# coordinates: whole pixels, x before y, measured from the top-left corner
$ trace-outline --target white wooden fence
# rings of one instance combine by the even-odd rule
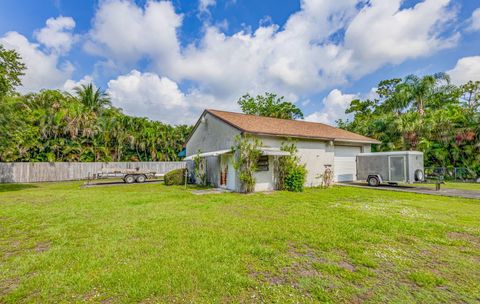
[[[164,174],[174,169],[185,168],[186,162],[51,162],[33,162],[29,163],[25,162],[13,162],[11,163],[0,163],[0,183],[25,183],[51,181],[60,181],[79,180],[86,179],[93,174],[105,168],[137,169],[138,168],[154,172],[158,174]]]

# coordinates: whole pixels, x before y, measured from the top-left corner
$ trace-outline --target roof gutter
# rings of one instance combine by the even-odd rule
[[[305,136],[299,135],[294,135],[278,134],[266,133],[256,132],[242,131],[242,134],[246,133],[255,135],[264,136],[270,136],[279,137],[290,138],[311,139],[326,141],[342,142],[355,143],[377,144],[379,144],[382,142],[375,140],[364,140],[344,139],[340,139],[324,137]]]
[[[359,140],[341,139],[334,139],[334,142],[341,142],[356,143],[360,143],[377,144],[381,144],[381,142],[377,140]]]

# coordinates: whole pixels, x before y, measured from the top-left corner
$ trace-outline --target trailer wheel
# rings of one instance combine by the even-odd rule
[[[135,182],[135,177],[132,175],[126,175],[124,178],[125,183],[130,184]]]
[[[136,178],[136,182],[139,183],[144,183],[146,181],[147,177],[144,175],[138,175]]]
[[[380,182],[378,178],[375,176],[372,176],[368,177],[367,181],[369,186],[374,187],[375,187],[379,186]]]
[[[417,169],[414,174],[415,180],[415,181],[419,182],[417,181],[423,181],[424,179],[424,174],[422,170],[421,169]]]

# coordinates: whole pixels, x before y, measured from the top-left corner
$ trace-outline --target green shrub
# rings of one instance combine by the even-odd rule
[[[302,192],[304,189],[304,185],[307,171],[306,171],[305,167],[301,165],[297,165],[290,168],[289,172],[285,175],[284,180],[284,184],[285,190],[295,192]]]
[[[185,170],[187,169],[175,169],[165,174],[164,179],[165,185],[184,185],[185,183]]]
[[[285,190],[295,192],[302,192],[304,188],[304,184],[306,179],[307,171],[305,167],[305,164],[301,164],[300,158],[297,154],[297,148],[295,143],[290,141],[282,143],[281,151],[285,151],[290,153],[290,155],[280,157],[276,164],[276,168],[275,170],[278,176],[277,184],[276,186],[278,190]]]

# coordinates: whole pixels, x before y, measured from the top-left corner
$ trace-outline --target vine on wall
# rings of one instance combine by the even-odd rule
[[[200,156],[201,151],[199,150],[193,160],[194,161],[195,179],[196,183],[201,184],[199,185],[205,186],[206,184],[206,176],[207,178],[206,171],[206,160],[205,158]]]
[[[262,153],[263,152],[258,148],[262,146],[262,142],[257,138],[253,136],[247,135],[241,136],[237,135],[235,139],[235,146],[231,148],[237,154],[235,160],[233,164],[235,169],[239,172],[239,178],[241,182],[242,186],[242,191],[246,193],[254,192],[255,188],[256,180],[254,174],[257,169],[257,162]]]

